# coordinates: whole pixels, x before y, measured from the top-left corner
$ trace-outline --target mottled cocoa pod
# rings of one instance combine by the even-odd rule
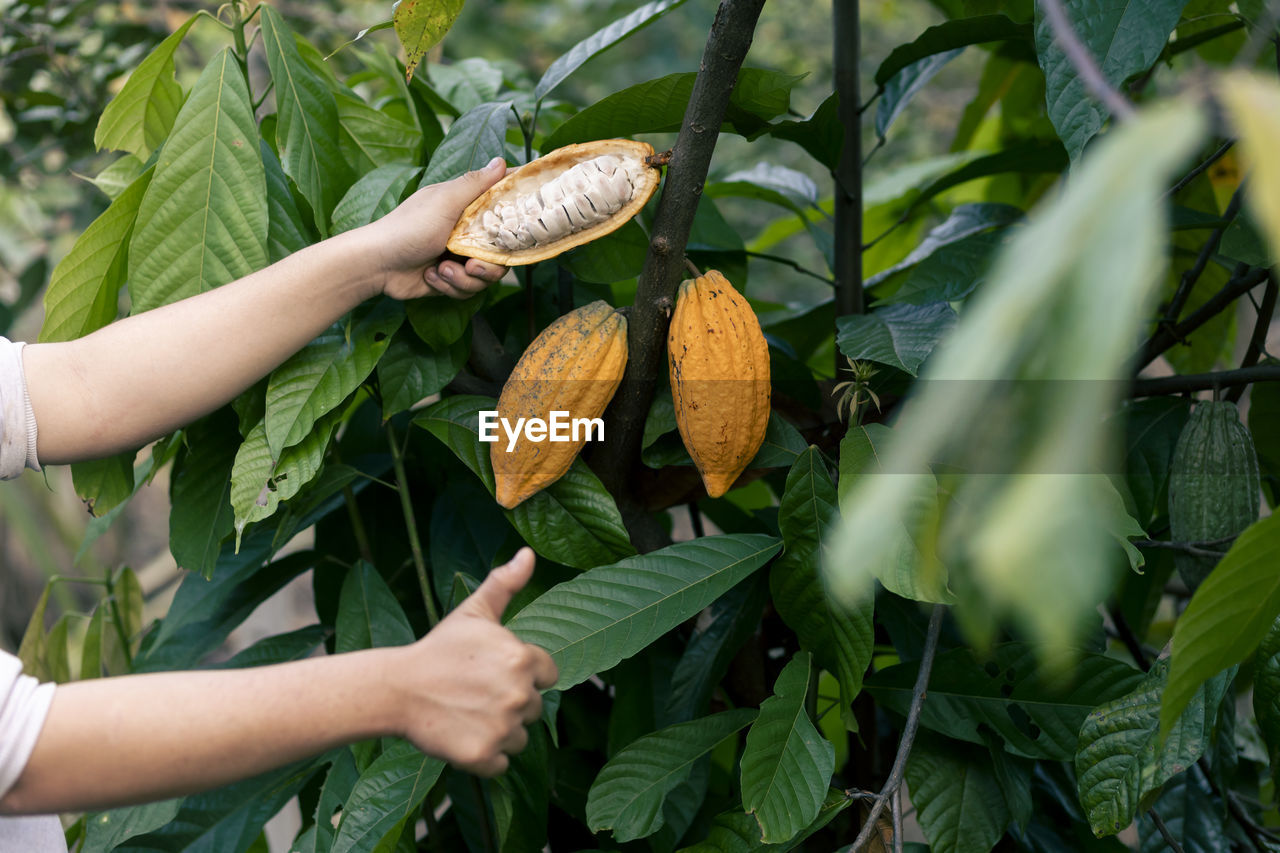
[[[498,417],[514,425],[522,418],[550,421],[554,412],[566,413],[569,419],[600,419],[621,381],[627,363],[627,325],[624,316],[602,299],[567,313],[548,326],[526,349],[504,386],[497,405]],[[602,429],[589,433],[586,428],[578,430],[579,441],[531,441],[521,436],[511,447],[507,436],[500,433],[490,450],[498,503],[509,510],[556,481],[567,471],[588,438],[603,439]]]
[[[524,265],[553,257],[616,230],[638,213],[655,191],[661,178],[651,145],[633,140],[615,139],[569,145],[534,160],[503,178],[466,208],[450,236],[447,247],[450,252],[506,266]]]
[[[670,380],[679,432],[702,478],[708,494],[714,498],[725,494],[760,449],[770,416],[770,368],[768,348],[757,319],[746,299],[718,271],[711,270],[701,277],[681,283],[670,326],[668,345]]]

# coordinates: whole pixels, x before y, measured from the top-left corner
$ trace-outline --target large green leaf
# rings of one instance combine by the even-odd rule
[[[540,555],[577,568],[586,568],[607,563],[634,552],[620,514],[612,497],[586,465],[578,458],[564,476],[511,510],[505,510],[506,516],[528,544]],[[480,441],[478,434],[478,412],[496,410],[496,401],[485,397],[460,395],[446,398],[420,412],[412,423],[426,429],[446,444],[462,462],[477,475],[490,494],[494,494],[494,479],[490,457],[490,444]]]
[[[273,457],[279,458],[284,449],[303,440],[319,418],[336,408],[368,377],[385,351],[404,316],[397,303],[384,298],[372,306],[359,309],[346,321],[335,324],[272,372],[267,384],[265,429],[268,445]]]
[[[587,823],[593,832],[612,830],[616,841],[624,842],[651,835],[664,825],[663,806],[669,796],[688,777],[696,763],[722,741],[754,721],[758,713],[751,709],[737,709],[674,725],[635,740],[611,758],[600,772],[590,790],[586,806]]]
[[[884,139],[890,126],[906,107],[909,102],[944,66],[963,52],[963,48],[959,47],[928,55],[904,67],[885,83],[877,107],[874,125],[877,137]]]
[[[313,241],[309,226],[304,222],[282,167],[266,140],[260,140],[260,148],[267,182],[269,222],[267,244],[269,260],[273,263],[307,246]]]
[[[837,319],[837,343],[842,354],[856,360],[867,360],[889,365],[914,376],[925,360],[956,322],[956,314],[945,301],[924,305],[897,304],[875,309],[866,314],[843,316]]]
[[[282,501],[288,501],[320,473],[330,440],[341,419],[341,412],[332,412],[320,419],[301,441],[287,448],[277,457],[270,452],[266,436],[265,422],[261,421],[250,431],[236,451],[230,474],[229,496],[237,547],[246,525],[266,519],[274,514]]]
[[[392,20],[397,36],[406,52],[406,77],[412,78],[414,70],[426,53],[441,40],[451,27],[463,8],[464,0],[442,0],[438,2],[420,3],[415,0],[395,4]]]
[[[455,178],[466,172],[482,168],[494,157],[505,156],[506,127],[514,117],[511,101],[485,102],[470,110],[454,121],[445,137],[434,151],[421,182],[424,186]]]
[[[948,501],[937,521],[936,541],[944,564],[966,564],[970,590],[960,614],[972,635],[989,642],[1001,617],[1012,618],[1035,639],[1063,649],[1071,647],[1111,585],[1116,547],[1111,504],[1099,503],[1095,471],[1111,450],[1113,438],[1104,417],[1115,410],[1130,375],[1129,359],[1159,282],[1164,239],[1160,197],[1171,175],[1197,147],[1204,124],[1198,108],[1178,102],[1146,111],[1111,134],[1083,164],[1067,187],[1021,228],[997,258],[982,289],[967,301],[963,317],[928,361],[911,403],[894,424],[895,439],[882,463],[891,476],[862,478],[842,504],[844,520],[832,542],[830,565],[840,570],[836,590],[861,591],[900,548],[900,523],[916,514],[917,488],[911,478],[895,475],[941,462],[949,469]]]
[[[754,815],[761,830],[761,841],[771,844],[786,842],[798,834],[817,817],[825,799],[834,769],[834,748],[815,728],[807,713],[805,700],[809,686],[811,663],[809,654],[801,651],[785,666],[774,684],[774,694],[761,704],[759,715],[748,733],[741,761],[742,800],[745,810]]]
[[[421,168],[407,165],[392,164],[378,167],[367,173],[354,183],[339,202],[333,212],[332,231],[336,234],[370,223],[394,209],[407,187],[421,173]]]
[[[912,42],[895,47],[877,69],[874,79],[877,86],[884,87],[891,79],[909,66],[924,58],[969,45],[996,41],[1015,40],[1025,40],[1029,42],[1032,36],[1032,29],[1029,25],[1015,22],[1005,15],[995,14],[954,19],[928,28]]]
[[[263,6],[260,14],[262,38],[277,103],[276,141],[284,171],[294,182],[312,209],[317,227],[322,235],[328,233],[325,224],[331,211],[351,183],[353,175],[338,145],[339,120],[335,99],[325,82],[301,57],[292,31],[273,7]]]
[[[112,322],[117,317],[119,290],[126,282],[128,249],[140,203],[152,177],[153,169],[147,169],[128,186],[111,204],[77,239],[71,250],[55,267],[44,296],[45,319],[38,338],[42,342],[65,341],[81,337]]]
[[[1095,835],[1115,834],[1129,825],[1141,810],[1149,807],[1150,798],[1168,779],[1191,768],[1209,744],[1220,704],[1234,675],[1234,669],[1201,684],[1190,703],[1186,703],[1162,740],[1160,721],[1163,714],[1160,701],[1169,677],[1169,659],[1160,659],[1133,692],[1101,705],[1090,713],[1081,728],[1075,762],[1080,800]]]
[[[1272,624],[1258,647],[1255,660],[1253,707],[1259,730],[1268,748],[1273,768],[1280,765],[1280,696],[1280,616]]]
[[[378,167],[392,165],[420,165],[423,160],[423,136],[417,128],[384,110],[374,109],[357,96],[338,90],[335,94],[340,126],[339,145],[343,155],[355,168],[359,175]]]
[[[1107,81],[1116,88],[1129,77],[1152,66],[1160,55],[1178,22],[1187,0],[1079,0],[1065,5],[1067,17],[1078,38],[1091,55]],[[1073,162],[1078,159],[1086,144],[1101,128],[1110,112],[1088,89],[1075,66],[1057,41],[1041,4],[1036,2],[1035,44],[1040,64],[1044,71],[1048,113]]]
[[[601,99],[563,122],[546,140],[544,147],[549,150],[572,143],[614,137],[630,137],[640,133],[673,132],[679,130],[697,75],[691,72],[680,72],[634,85]],[[730,97],[723,128],[744,135],[758,131],[767,119],[786,113],[790,90],[801,78],[765,69],[747,67],[740,71],[738,83]]]
[[[1270,515],[1247,528],[1196,591],[1174,627],[1170,673],[1160,712],[1161,730],[1168,731],[1203,683],[1229,667],[1242,662],[1263,640],[1280,614],[1280,572],[1276,571],[1276,554],[1280,552],[1280,515]]]
[[[227,408],[186,429],[187,450],[176,459],[170,479],[170,505],[169,534],[170,548],[178,567],[210,577],[216,564],[222,542],[233,530],[234,516],[230,500],[231,476],[239,441],[234,414]]]
[[[789,841],[777,844],[767,844],[761,840],[759,826],[752,816],[736,809],[717,815],[711,822],[710,828],[705,839],[699,843],[680,849],[680,853],[787,853],[797,847],[808,837],[828,824],[856,801],[842,790],[834,788],[828,791],[817,817],[796,836]],[[846,848],[842,848],[841,853],[852,853]]]
[[[131,838],[151,832],[171,822],[178,814],[182,799],[175,798],[139,806],[125,807],[86,816],[84,844],[79,848],[80,853],[109,853]]]
[[[193,15],[157,46],[131,73],[119,92],[106,106],[95,130],[94,143],[98,149],[115,149],[128,151],[145,161],[170,133],[182,101],[182,90],[174,78],[174,55],[186,34],[198,17]]]
[[[1125,480],[1134,504],[1137,521],[1145,526],[1156,516],[1167,512],[1167,489],[1171,462],[1178,438],[1189,416],[1190,405],[1188,400],[1175,398],[1150,398],[1134,401],[1127,401],[1121,410],[1124,426],[1124,448]]]
[[[555,60],[546,70],[535,86],[534,97],[540,101],[572,73],[593,57],[628,37],[653,22],[684,2],[684,0],[655,0],[636,9],[625,16],[607,25],[576,44],[567,52]]]
[[[389,747],[361,774],[344,806],[330,853],[371,853],[399,833],[406,821],[413,820],[445,766],[443,761],[424,755],[408,741],[398,740]]]
[[[820,546],[838,516],[837,493],[818,448],[811,446],[789,470],[779,510],[778,522],[786,548],[769,572],[773,603],[782,619],[796,632],[802,648],[812,652],[817,663],[836,676],[840,686],[840,709],[848,728],[856,729],[852,714],[852,701],[861,688],[863,674],[870,662],[873,649],[873,600],[868,596],[850,604],[832,596],[820,568]]]
[[[943,222],[932,228],[923,240],[902,260],[866,279],[865,287],[873,287],[894,275],[919,264],[943,248],[971,237],[1013,224],[1022,218],[1023,214],[1021,210],[1011,205],[984,202],[957,205]]]
[[[76,462],[71,465],[74,486],[77,496],[85,503],[90,514],[101,518],[129,499],[135,493],[134,451],[126,451],[109,457]]]
[[[434,350],[441,350],[462,339],[469,327],[471,317],[486,304],[487,293],[480,293],[466,299],[459,300],[440,296],[429,296],[405,302],[405,310],[411,326],[421,340]]]
[[[699,611],[767,562],[781,547],[777,539],[765,535],[751,534],[733,536],[714,536],[676,544],[651,553],[627,558],[613,565],[601,566],[556,586],[526,606],[507,625],[524,640],[550,651],[560,670],[556,689],[566,689],[634,654]]]
[[[208,64],[197,80],[159,156],[154,175],[142,198],[129,251],[129,290],[134,314],[212,289],[267,265],[268,206],[266,181],[258,143],[258,130],[243,73],[234,53],[226,48]]]
[[[1098,705],[1124,695],[1142,679],[1142,673],[1117,660],[1098,654],[1081,653],[1069,672],[1055,675],[1039,666],[1036,647],[1019,643],[997,644],[988,660],[979,660],[966,648],[939,653],[928,685],[928,700],[922,707],[920,725],[957,739],[984,745],[983,729],[996,733],[1003,741],[1007,751],[1025,757],[1067,761],[1075,755],[1078,732],[1087,715]],[[906,714],[919,667],[918,661],[891,666],[868,677],[864,686],[885,708]]]
[[[363,649],[409,645],[415,638],[411,626],[394,594],[374,567],[361,559],[347,574],[342,586],[335,625],[335,651],[339,653]]]
[[[1163,791],[1152,807],[1152,811],[1161,816],[1169,833],[1181,846],[1183,853],[1218,853],[1232,848],[1232,841],[1226,825],[1225,815],[1204,774],[1193,768],[1188,772],[1176,775],[1165,785]],[[1168,842],[1154,824],[1149,812],[1140,816],[1138,822],[1142,853],[1164,853],[1170,849]]]
[[[384,418],[388,418],[441,391],[459,372],[466,363],[470,353],[470,338],[466,335],[458,341],[439,349],[432,348],[423,342],[406,326],[396,332],[376,369],[382,400]]]
[[[1011,815],[990,757],[984,749],[925,735],[918,738],[913,746],[906,769],[906,778],[914,803],[919,806],[918,819],[934,853],[988,853],[1004,834]]]

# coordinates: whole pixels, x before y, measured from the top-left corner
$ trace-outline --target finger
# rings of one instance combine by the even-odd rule
[[[512,729],[511,731],[503,741],[500,748],[505,754],[512,755],[519,753],[527,746],[529,739],[529,735],[527,729],[522,725]]]
[[[489,286],[491,282],[482,278],[476,277],[468,274],[462,265],[452,261],[444,261],[439,264],[440,275],[457,289],[469,295],[479,292]]]
[[[484,777],[495,777],[505,772],[509,766],[509,757],[503,753],[499,753],[498,755],[485,761],[471,764],[460,765],[460,768],[477,776]]]
[[[496,157],[483,167],[437,186],[441,196],[436,200],[443,211],[449,211],[452,219],[456,219],[465,206],[503,177],[505,173],[505,161],[500,157]]]
[[[477,259],[467,259],[464,266],[464,271],[470,275],[491,282],[497,282],[505,275],[508,269],[506,266],[494,264]]]
[[[557,682],[559,677],[558,668],[553,659],[547,652],[539,647],[529,644],[534,651],[532,662],[535,687],[541,690],[551,689]]]
[[[540,719],[542,715],[543,703],[541,695],[535,691],[531,694],[531,698],[522,709],[522,719],[525,724],[530,724]]]
[[[523,547],[507,564],[491,570],[478,589],[469,596],[460,606],[464,611],[499,623],[504,611],[514,595],[522,589],[531,577],[534,569],[534,556],[531,548]]]
[[[443,278],[439,270],[435,267],[429,267],[424,274],[423,279],[436,293],[456,299],[466,298],[469,294],[463,292],[451,282]]]

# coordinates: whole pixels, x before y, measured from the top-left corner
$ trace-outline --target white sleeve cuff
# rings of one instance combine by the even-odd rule
[[[37,426],[27,387],[22,357],[23,344],[0,337],[0,479],[11,479],[20,475],[25,468],[40,470],[37,454]]]
[[[0,652],[0,798],[7,794],[20,777],[30,757],[43,726],[53,699],[55,687],[53,683],[39,684],[35,678],[22,674],[21,662],[15,656]]]

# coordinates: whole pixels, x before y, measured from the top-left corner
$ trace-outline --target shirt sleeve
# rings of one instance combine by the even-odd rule
[[[37,438],[37,425],[28,392],[22,358],[23,344],[0,337],[0,479],[11,479],[20,475],[25,468],[40,470],[36,452]]]
[[[39,684],[35,678],[22,674],[22,663],[16,656],[0,651],[0,797],[4,796],[18,780],[34,748],[52,702],[55,687],[53,683]]]

